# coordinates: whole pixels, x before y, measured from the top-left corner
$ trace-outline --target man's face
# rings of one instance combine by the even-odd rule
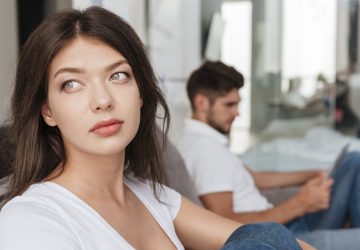
[[[238,89],[235,88],[222,96],[217,97],[214,103],[210,107],[208,111],[207,118],[207,124],[220,132],[224,134],[229,134],[231,126],[235,118],[239,115],[238,108],[239,102],[241,101]]]

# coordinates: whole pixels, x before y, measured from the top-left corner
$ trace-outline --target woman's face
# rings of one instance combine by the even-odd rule
[[[110,155],[117,154],[124,151],[125,147],[129,144],[134,137],[138,129],[140,120],[140,109],[142,105],[138,87],[131,68],[126,59],[117,50],[98,40],[78,37],[65,47],[55,56],[50,65],[47,102],[42,106],[42,114],[45,122],[50,126],[59,126],[67,153],[79,152],[87,154]]]

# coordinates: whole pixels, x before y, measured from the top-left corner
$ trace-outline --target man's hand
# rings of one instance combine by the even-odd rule
[[[304,213],[311,212],[315,212],[323,209],[327,209],[329,207],[330,199],[330,195],[331,187],[333,183],[333,179],[325,179],[326,174],[321,172],[318,176],[311,179],[304,184],[296,195],[295,197],[299,203],[299,205],[303,207]]]

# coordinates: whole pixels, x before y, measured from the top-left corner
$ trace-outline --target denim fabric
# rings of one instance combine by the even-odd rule
[[[298,237],[321,249],[360,249],[360,229],[356,229],[360,226],[360,152],[353,152],[347,154],[342,160],[339,165],[331,175],[334,180],[334,184],[332,188],[330,206],[328,209],[314,213],[310,213],[296,219],[284,225]],[[345,222],[350,222],[354,229],[343,229]]]
[[[236,249],[247,250],[253,249],[260,250],[299,250],[301,249],[299,245],[293,235],[283,226],[279,224],[273,223],[258,223],[256,224],[248,224],[238,228],[238,229],[233,232],[224,245],[220,250],[238,250]]]

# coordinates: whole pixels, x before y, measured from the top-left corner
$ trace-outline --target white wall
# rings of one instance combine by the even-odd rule
[[[337,28],[336,35],[337,33],[336,42],[336,71],[339,72],[347,72],[349,67],[348,51],[349,23],[349,1],[347,0],[338,0],[337,3]]]
[[[200,23],[201,19],[200,0],[152,0],[150,6],[149,46],[152,59],[158,73],[165,81],[178,80],[184,80],[192,70],[200,64],[201,51],[200,47],[201,31]]]
[[[250,126],[250,119],[251,115],[250,112],[251,90],[251,70],[252,26],[252,1],[235,1],[233,2],[227,2],[222,4],[221,9],[221,14],[226,23],[223,35],[221,53],[221,60],[226,63],[235,67],[238,71],[242,73],[245,79],[245,85],[240,89],[241,103],[239,106],[239,115],[234,122],[232,128],[248,129]]]
[[[299,1],[287,0],[283,2],[283,6],[282,65],[282,74],[284,82],[283,90],[288,90],[288,81],[292,78],[301,77],[300,93],[305,96],[309,97],[315,94],[318,86],[316,80],[319,74],[323,74],[331,83],[334,80],[336,68],[336,13],[337,5],[336,0],[303,0]]]
[[[179,141],[182,131],[184,119],[190,115],[190,107],[186,92],[186,80],[191,72],[201,64],[201,4],[200,0],[152,0],[150,6],[150,13],[149,46],[151,59],[156,72],[161,80],[161,86],[163,90],[171,112],[171,124],[169,134],[170,139],[175,145]]]
[[[78,9],[83,9],[92,5],[96,5],[101,6],[115,13],[125,19],[134,29],[142,40],[144,43],[146,38],[145,17],[145,0],[120,0],[122,1],[116,0],[72,0],[72,7]]]
[[[7,118],[10,98],[11,94],[12,86],[14,75],[17,52],[18,43],[17,30],[17,22],[16,1],[12,0],[2,0],[0,3],[0,33],[1,31],[0,40],[0,124]]]

